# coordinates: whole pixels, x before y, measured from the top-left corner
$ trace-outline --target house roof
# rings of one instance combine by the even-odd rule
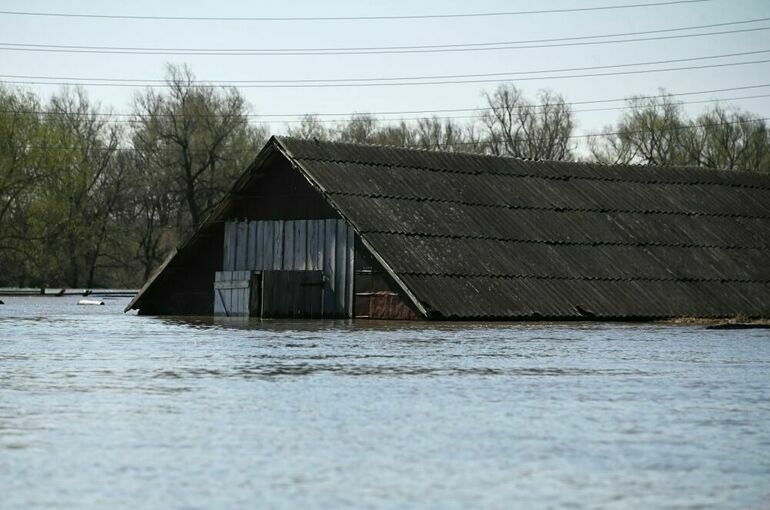
[[[271,141],[294,163],[353,227],[429,317],[440,318],[651,318],[681,316],[770,316],[770,176],[742,172],[523,160],[514,158],[301,140],[279,137]]]
[[[231,196],[251,186],[262,164],[278,152],[288,159],[356,231],[363,241],[425,317],[451,319],[609,318],[616,319],[644,319],[687,316],[702,317],[770,317],[770,175],[688,168],[670,168],[523,160],[513,158],[273,137],[213,214],[167,263],[160,276],[187,252],[196,250],[195,238],[205,234],[217,222],[227,218]],[[140,308],[144,293],[163,279],[153,277],[126,309]]]

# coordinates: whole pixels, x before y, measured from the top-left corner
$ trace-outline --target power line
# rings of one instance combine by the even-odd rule
[[[376,116],[385,115],[406,115],[448,113],[479,112],[502,109],[490,106],[485,107],[435,109],[346,112],[326,112],[309,114],[315,117],[349,117],[353,115],[364,114]],[[757,89],[770,87],[770,83],[751,85],[735,87],[653,95],[631,96],[643,100],[673,97],[699,95]],[[576,106],[592,104],[601,104],[627,101],[629,97],[611,98],[542,104],[516,106],[514,110],[532,109],[562,106]],[[66,115],[117,117],[136,117],[137,113],[93,112],[68,112]],[[255,118],[274,118],[278,117],[291,118],[303,117],[308,113],[285,113],[283,114],[243,114],[244,117]],[[3,113],[33,114],[44,115],[59,115],[64,113],[39,110],[0,110]],[[689,104],[756,98],[768,96],[764,95],[759,95],[688,102],[683,104]],[[163,118],[184,117],[184,114],[161,113],[157,114],[143,114],[144,117]],[[201,114],[194,116],[200,118],[214,118],[224,116],[224,114]],[[576,111],[602,111],[602,109],[585,109]],[[330,119],[323,122],[334,122],[338,119]],[[288,121],[276,121],[272,123],[280,123]],[[387,120],[401,120],[399,119],[383,119]]]
[[[745,124],[770,121],[770,117],[750,119],[736,121],[700,124],[691,124],[662,129],[656,129],[655,132],[668,132],[684,130],[705,128],[723,126],[728,125]],[[604,132],[590,134],[574,135],[570,135],[564,138],[571,139],[586,139],[590,138],[636,134],[644,134],[654,131],[650,129],[644,129],[642,130],[626,131]],[[489,145],[497,143],[505,143],[496,141],[481,141],[477,142],[461,142],[445,144],[433,144],[434,147],[465,145]],[[521,138],[521,140],[533,140],[536,138]],[[407,148],[421,148],[417,146],[410,146]]]
[[[354,21],[399,20],[442,19],[463,18],[472,18],[569,13],[582,12],[668,6],[672,5],[702,3],[711,0],[673,0],[671,1],[602,6],[553,9],[470,13],[403,15],[359,16],[290,17],[225,17],[195,16],[161,16],[139,15],[121,15],[78,13],[48,12],[16,11],[0,11],[1,15],[74,18],[102,19],[137,20],[188,21],[240,21],[263,22],[318,21]]]
[[[713,26],[719,26],[767,21],[769,17],[756,20],[679,28],[626,33],[532,40],[526,41],[494,42],[436,45],[359,48],[299,49],[247,49],[227,48],[215,49],[193,48],[167,48],[65,45],[14,43],[0,42],[0,51],[12,51],[89,54],[169,55],[222,56],[326,56],[349,55],[398,54],[456,52],[489,51],[583,46],[666,40],[767,31],[770,27],[761,27],[689,34],[611,40],[583,41],[589,39],[616,37],[626,37],[632,35],[658,33],[695,29]],[[583,40],[578,42],[551,44],[529,44],[544,41],[574,41]]]
[[[761,94],[755,95],[694,101],[681,101],[675,104],[682,105],[707,104],[752,99],[765,98],[770,97],[770,94]],[[608,111],[621,111],[633,109],[633,106],[593,108],[571,110],[573,113],[582,113]],[[469,119],[477,119],[478,115],[462,115],[435,117],[440,120]],[[278,125],[285,124],[294,124],[304,122],[301,120],[287,120],[283,121],[261,121],[262,124]],[[408,117],[404,118],[395,118],[377,119],[385,122],[394,121],[415,121],[424,119],[427,117]],[[337,119],[320,119],[316,122],[333,124],[347,121],[350,118],[341,118]],[[478,110],[492,111],[502,109],[500,108],[483,108]],[[513,110],[534,109],[526,107],[518,107]],[[558,103],[549,106],[560,106]],[[130,123],[130,121],[119,121],[121,122]],[[542,107],[540,104],[536,106]]]
[[[44,115],[53,117],[69,115],[95,117],[115,117],[123,114],[67,112],[35,111],[22,111],[0,110],[0,113],[11,113]],[[681,105],[704,104],[726,102],[770,97],[770,93],[755,95],[723,98],[692,101],[682,101],[675,103]],[[415,121],[434,118],[441,120],[451,120],[474,119],[480,118],[478,113],[474,115],[458,115],[435,117],[411,117],[389,118],[377,118],[378,121],[388,122],[397,121]],[[592,108],[572,110],[572,113],[579,113],[609,111],[621,111],[633,109],[633,106]],[[259,121],[258,125],[273,125],[296,124],[306,122],[303,120],[289,119],[291,120],[275,120]],[[315,121],[324,124],[334,124],[346,122],[349,118],[342,117],[331,119],[319,119]],[[134,124],[138,120],[121,118],[109,122],[119,124]],[[124,114],[137,118],[147,118],[168,117],[168,115],[160,115],[150,114],[146,115]],[[534,109],[542,105],[533,105],[531,106],[516,106],[514,110]],[[192,115],[184,117],[202,118],[211,116],[203,115]],[[500,108],[480,108],[475,110],[484,111],[495,110]],[[555,103],[551,106],[557,107],[568,104],[566,103]],[[367,113],[366,115],[376,115]]]
[[[495,81],[521,75],[623,68],[717,59],[770,53],[770,49],[762,50],[696,57],[608,65],[497,73],[386,77],[360,78],[307,79],[275,80],[225,80],[216,82],[196,81],[188,81],[191,87],[214,88],[226,85],[236,85],[249,88],[306,88],[401,85],[429,85],[455,83],[477,83]],[[0,77],[23,77],[26,81],[7,81],[7,83],[47,85],[76,85],[126,87],[147,86],[173,87],[167,80],[147,79],[58,77],[17,75],[0,75]],[[654,72],[674,71],[764,63],[770,60],[755,60],[755,61],[724,63],[699,66],[590,74],[515,78],[523,81],[537,79],[553,79],[608,76]],[[33,80],[68,80],[43,82],[37,81],[27,81],[26,77]],[[465,78],[492,78],[496,79],[466,80]]]
[[[8,43],[0,43],[4,45],[15,45],[48,48],[104,49],[145,50],[172,51],[271,51],[282,52],[305,51],[347,51],[419,49],[449,48],[471,46],[489,46],[566,41],[586,39],[617,37],[671,32],[675,31],[692,30],[747,24],[769,21],[770,17],[738,21],[660,29],[642,31],[554,38],[474,43],[463,43],[428,45],[372,46],[356,47],[322,47],[312,48],[308,47],[286,48],[164,48],[130,47],[89,46]]]
[[[770,121],[770,117],[750,119],[736,121],[701,124],[691,124],[656,130],[658,132],[667,132],[741,124],[749,124]],[[124,152],[141,151],[141,149],[134,147],[96,147],[74,146],[57,147],[55,146],[27,146],[28,149],[43,150],[57,150],[61,151],[70,150],[79,150],[84,149],[98,151],[119,151]],[[592,134],[570,135],[564,138],[569,139],[584,139],[600,137],[648,133],[654,131],[649,129],[644,130],[605,132]],[[472,146],[489,145],[503,142],[487,141],[479,141],[477,142],[460,142],[441,144],[431,144],[431,147],[449,147],[470,145]],[[393,148],[414,148],[423,149],[426,147],[419,145],[410,145],[402,146],[394,145]],[[240,149],[232,152],[252,152],[252,149]],[[536,138],[521,138],[521,140],[533,140]]]

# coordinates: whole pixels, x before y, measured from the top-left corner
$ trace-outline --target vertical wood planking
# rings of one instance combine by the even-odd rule
[[[262,269],[273,269],[273,252],[274,222],[269,221],[264,223],[263,239],[262,244],[264,252]]]
[[[226,226],[228,227],[225,232],[225,247],[226,257],[225,262],[223,268],[226,271],[232,271],[234,267],[235,250],[234,237],[235,229],[237,228],[235,223],[233,222]]]
[[[227,278],[250,279],[252,270],[321,271],[324,276],[322,312],[324,316],[350,317],[354,310],[354,277],[355,254],[354,245],[355,235],[352,228],[344,220],[322,219],[318,220],[229,221],[224,225],[224,237],[223,270],[232,272]],[[249,291],[241,288],[229,290],[223,287],[221,303],[214,301],[218,312],[225,312],[219,308],[227,308],[227,312],[233,315],[248,315]],[[293,306],[291,302],[283,302],[293,297],[281,294],[280,285],[272,287],[271,291],[276,293],[273,303],[281,302],[283,306]],[[294,297],[303,299],[310,296],[299,295]],[[242,278],[237,272],[245,272],[246,276]]]
[[[246,294],[247,289],[241,288],[237,289],[239,296],[239,311],[238,315],[242,317],[247,315],[247,304],[248,302]]]
[[[224,224],[223,235],[223,254],[222,269],[227,270],[228,261],[229,257],[229,241],[228,243],[229,235],[229,229],[231,228],[231,224],[232,223],[228,222]]]
[[[231,264],[232,254],[230,240],[230,232],[234,225],[231,221],[224,224],[224,237],[223,241],[224,245],[223,250],[223,271],[231,270],[232,262]]]
[[[324,257],[325,235],[325,224],[324,220],[318,220],[316,223],[318,231],[317,244],[317,269],[322,272],[321,281],[324,282],[323,271],[324,271]],[[323,287],[323,291],[321,294],[321,301],[318,313],[320,317],[323,317],[325,313],[325,304],[328,299],[327,285],[324,283]]]
[[[258,241],[257,234],[258,226],[258,222],[254,221],[248,222],[248,238],[247,261],[246,265],[243,269],[252,270],[256,265],[256,248]]]
[[[315,239],[313,245],[313,255],[312,253],[314,269],[319,271],[323,269],[323,245],[324,233],[323,222],[319,221],[313,221]]]
[[[263,268],[264,258],[264,222],[259,221],[255,221],[255,244],[254,242],[255,252],[254,264],[249,268],[259,270]]]
[[[324,257],[325,235],[325,224],[324,220],[318,220],[316,223],[318,231],[317,244],[317,269],[323,271],[324,269]]]
[[[298,220],[294,222],[294,263],[292,269],[299,270],[306,270],[307,246],[307,220]]]
[[[242,222],[237,222],[236,239],[236,248],[235,265],[234,270],[238,271],[246,269],[247,260],[248,238],[248,222],[244,221]]]
[[[355,255],[354,246],[354,232],[352,226],[345,224],[346,226],[347,241],[346,282],[346,315],[349,319],[353,317],[354,309],[354,259]]]
[[[224,315],[224,312],[219,295],[220,294],[219,290],[215,285],[214,292],[214,315],[219,316]],[[215,279],[216,282],[216,276]]]
[[[234,271],[235,269],[237,253],[237,233],[238,225],[237,221],[233,223],[229,232],[230,256],[229,271]]]
[[[321,270],[324,266],[324,260],[328,255],[325,251],[328,235],[333,234],[335,247],[340,236],[338,220],[323,220],[316,220],[232,221],[225,223],[224,234],[223,271],[232,271],[276,269],[293,270]],[[334,224],[333,231],[329,224]]]
[[[249,302],[251,294],[250,285],[252,272],[249,270],[239,270],[237,271],[223,271],[215,273],[214,300],[214,307],[215,315],[221,316],[236,317],[248,316],[249,312]]]
[[[283,253],[283,261],[282,270],[290,270],[294,268],[294,221],[288,221],[284,222],[283,237],[284,248]]]
[[[224,307],[224,304],[221,293],[219,289],[215,289],[215,315],[221,316],[226,315],[226,311]]]
[[[247,311],[249,316],[254,317],[261,317],[262,314],[261,309],[261,302],[262,296],[261,285],[262,277],[261,273],[251,273],[249,281],[249,290],[248,294],[249,298],[248,307]]]
[[[271,244],[272,236],[272,231],[271,222],[264,221],[266,222],[260,222],[261,233],[261,237],[259,242],[258,251],[259,252],[258,259],[261,263],[258,269],[263,270],[272,268],[272,248]]]
[[[336,221],[336,245],[335,268],[335,279],[336,313],[343,316],[345,312],[345,293],[347,249],[346,248],[347,243],[346,224],[341,221]]]
[[[272,278],[270,278],[270,273],[264,273],[263,276],[262,288],[263,290],[263,296],[262,311],[263,317],[270,317],[273,312],[273,303],[274,305]]]
[[[216,283],[220,281],[221,276],[221,272],[217,271],[214,279],[215,283],[214,290],[214,315],[219,316],[224,315],[224,309],[220,295],[220,291],[217,287]]]
[[[318,228],[319,222],[316,220],[311,220],[307,222],[306,264],[308,270],[318,270]]]
[[[335,265],[336,247],[335,243],[336,239],[336,220],[324,220],[325,235],[324,244],[324,274],[326,279],[324,287],[324,314],[327,316],[334,316],[335,312]]]
[[[233,288],[228,289],[230,296],[231,303],[230,306],[230,316],[234,317],[238,315],[238,296],[237,289]]]
[[[283,239],[284,221],[279,220],[272,223],[274,228],[273,235],[273,269],[278,270],[282,269]]]

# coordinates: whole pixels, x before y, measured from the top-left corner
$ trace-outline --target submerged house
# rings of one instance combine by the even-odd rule
[[[665,168],[542,161],[272,137],[208,220],[160,268],[127,307],[143,314],[273,317],[415,319],[649,319],[679,317],[770,317],[770,176],[688,168]]]

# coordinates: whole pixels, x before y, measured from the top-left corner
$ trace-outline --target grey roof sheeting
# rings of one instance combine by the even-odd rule
[[[454,319],[513,318],[653,318],[679,316],[717,317],[739,315],[770,317],[770,176],[700,169],[594,165],[585,163],[532,161],[511,158],[280,138],[274,139],[280,148],[351,224],[432,317]]]

